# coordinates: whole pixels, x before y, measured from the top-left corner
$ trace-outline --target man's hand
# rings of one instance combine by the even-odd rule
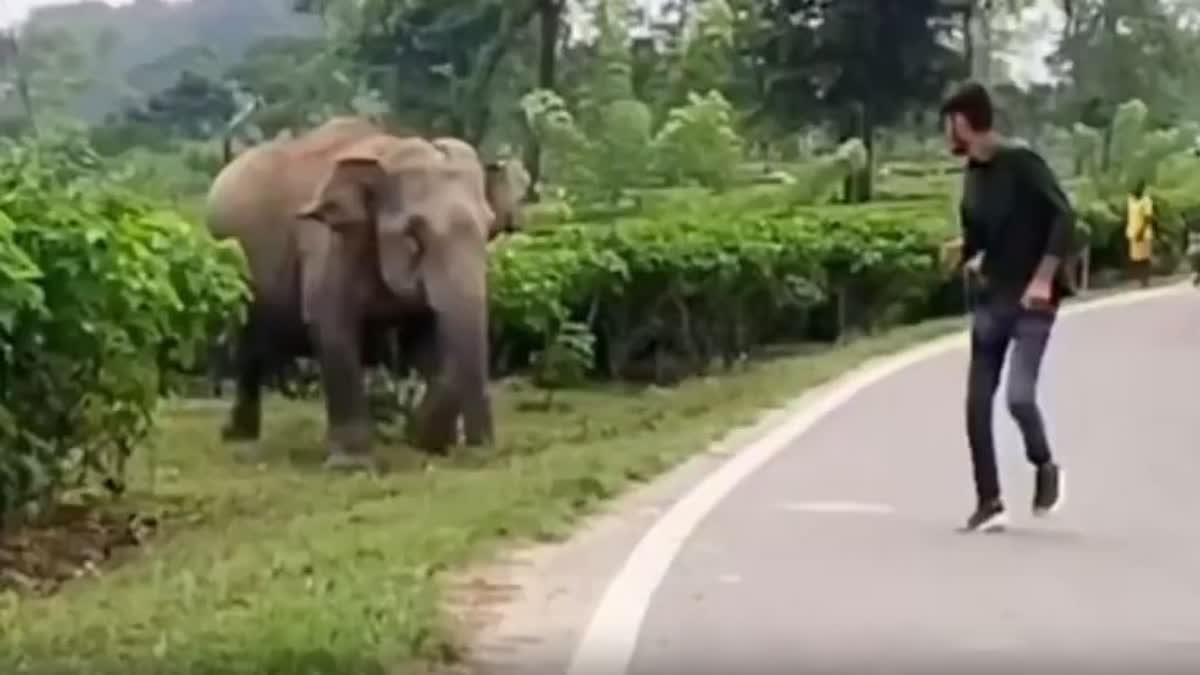
[[[975,277],[981,276],[982,272],[983,256],[983,252],[979,252],[964,264],[964,269],[971,275]]]
[[[1052,256],[1047,256],[1043,260],[1033,278],[1027,287],[1021,301],[1022,306],[1027,309],[1040,311],[1052,308],[1053,282],[1060,260]]]
[[[1022,304],[1026,309],[1035,310],[1042,310],[1046,309],[1051,305],[1052,291],[1051,284],[1039,278],[1034,278],[1027,288],[1022,298]]]
[[[1042,311],[1051,309],[1051,300],[1054,295],[1054,276],[1047,280],[1045,275],[1036,274],[1025,289],[1025,294],[1021,296],[1021,306],[1028,310]]]

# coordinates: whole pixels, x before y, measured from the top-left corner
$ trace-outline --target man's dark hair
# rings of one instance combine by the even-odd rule
[[[960,85],[943,103],[940,110],[940,116],[942,120],[953,114],[961,114],[973,130],[979,132],[988,131],[992,129],[994,121],[994,110],[991,97],[987,90],[981,83],[971,81]]]

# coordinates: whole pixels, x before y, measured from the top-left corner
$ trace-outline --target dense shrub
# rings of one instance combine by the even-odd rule
[[[93,478],[119,491],[125,462],[136,444],[151,430],[156,404],[173,367],[185,365],[212,329],[242,307],[246,292],[238,250],[217,244],[200,229],[128,192],[107,177],[107,168],[83,143],[70,140],[38,146],[0,145],[0,516]]]
[[[695,184],[718,190],[726,189],[732,184],[743,150],[743,142],[735,130],[733,106],[718,92],[711,91],[704,95],[692,93],[688,95],[688,104],[670,110],[666,121],[655,137],[653,147],[656,171],[670,185]]]
[[[840,331],[855,327],[871,329],[904,316],[927,301],[944,280],[937,270],[936,249],[948,234],[945,203],[933,201],[776,210],[721,210],[712,202],[674,215],[621,220],[611,225],[566,225],[541,233],[515,236],[498,245],[492,259],[492,321],[500,369],[524,365],[529,354],[554,341],[564,326],[581,321],[593,329],[602,367],[611,377],[629,376],[648,360],[684,373],[702,372],[718,358],[729,364],[770,339],[810,337],[813,317],[833,308]]]
[[[1076,160],[1084,170],[1086,178],[1075,190],[1077,210],[1087,229],[1095,263],[1101,266],[1123,266],[1127,258],[1127,244],[1124,234],[1126,202],[1131,189],[1138,181],[1145,181],[1157,208],[1157,219],[1155,257],[1161,269],[1174,269],[1182,256],[1184,230],[1200,203],[1196,189],[1200,172],[1200,162],[1191,152],[1196,134],[1194,125],[1154,130],[1149,123],[1149,110],[1140,100],[1135,99],[1120,105],[1108,130],[1101,130],[1077,123],[1074,135]]]

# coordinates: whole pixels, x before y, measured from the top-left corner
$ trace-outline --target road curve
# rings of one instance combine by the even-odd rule
[[[997,427],[1003,485],[1014,522],[1004,535],[965,535],[955,532],[972,506],[969,462],[962,428],[966,353],[947,349],[845,396],[778,452],[730,480],[669,546],[645,597],[622,600],[613,591],[632,575],[648,573],[631,559],[619,573],[578,649],[572,675],[655,675],[662,673],[920,674],[981,672],[1114,673],[1200,672],[1200,456],[1200,302],[1197,293],[1164,292],[1133,303],[1062,317],[1044,366],[1040,395],[1054,448],[1067,473],[1068,502],[1050,521],[1029,515],[1032,480],[1017,433],[998,396]],[[605,633],[628,631],[627,646]]]

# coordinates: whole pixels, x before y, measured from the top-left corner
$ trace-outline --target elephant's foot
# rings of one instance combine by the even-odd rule
[[[255,441],[237,446],[233,452],[233,457],[236,462],[246,464],[258,464],[264,461],[266,455],[261,445]]]
[[[406,426],[406,434],[411,445],[420,450],[433,455],[447,455],[451,447],[458,443],[458,417],[456,408],[443,396],[439,396],[435,390],[427,389],[424,397],[410,417]]]
[[[226,442],[248,442],[257,441],[261,434],[261,415],[260,411],[236,405],[221,432],[222,440]]]
[[[490,399],[485,396],[481,403],[464,411],[461,418],[463,435],[465,443],[468,447],[491,447],[494,443],[495,432]]]
[[[257,441],[260,437],[259,429],[247,428],[233,424],[226,424],[221,431],[221,437],[223,441],[228,443],[249,442]]]
[[[406,427],[406,434],[408,443],[417,449],[431,455],[444,456],[448,455],[450,447],[457,442],[457,431],[456,426],[452,422],[447,429],[445,425],[431,424],[429,420],[423,419],[419,413],[411,416]]]
[[[379,467],[378,463],[373,455],[369,453],[350,453],[332,449],[323,464],[323,468],[328,471],[341,472],[376,471]]]
[[[353,422],[331,429],[329,437],[329,451],[323,467],[328,470],[345,471],[373,470],[378,468],[371,449],[372,424],[362,422]]]

